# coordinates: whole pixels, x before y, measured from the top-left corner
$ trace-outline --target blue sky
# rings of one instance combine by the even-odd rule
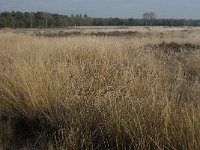
[[[157,18],[173,18],[200,19],[200,0],[0,0],[0,12],[5,11],[13,11],[11,10],[20,11],[46,11],[69,15],[72,14],[86,13],[90,16],[101,17],[110,17],[131,18],[129,17],[137,18],[141,18],[143,13],[149,11],[153,11],[157,14]]]

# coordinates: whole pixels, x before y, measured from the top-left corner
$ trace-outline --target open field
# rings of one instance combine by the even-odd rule
[[[6,32],[21,33],[30,35],[34,35],[43,36],[41,35],[48,36],[62,36],[73,35],[73,33],[75,33],[79,35],[84,35],[89,36],[93,35],[100,36],[109,36],[109,34],[102,34],[105,33],[120,32],[125,33],[129,33],[138,36],[138,35],[147,37],[145,35],[145,34],[152,35],[158,35],[162,37],[162,35],[166,35],[177,36],[180,34],[184,35],[185,32],[188,36],[188,33],[194,33],[197,35],[200,31],[200,27],[153,27],[144,27],[138,26],[134,27],[126,26],[102,26],[104,27],[98,26],[79,26],[81,27],[76,26],[78,27],[58,28],[47,28],[23,29],[4,29],[0,30],[1,32],[8,33]],[[114,35],[110,34],[113,36],[121,36],[121,34],[117,35]],[[138,34],[133,34],[136,33]]]
[[[200,28],[173,28],[155,27],[147,28],[143,27],[113,28],[76,28],[69,29],[17,29],[13,30],[9,29],[0,30],[0,149],[106,149],[136,149],[140,150],[149,149],[200,150]]]

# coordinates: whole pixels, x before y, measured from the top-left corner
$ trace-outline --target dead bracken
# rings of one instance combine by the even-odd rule
[[[171,51],[176,52],[189,51],[200,50],[200,45],[195,44],[191,43],[178,43],[174,42],[166,43],[164,40],[162,43],[158,44],[148,44],[144,47],[146,48],[159,49],[167,50],[166,51],[166,52]]]
[[[123,36],[133,36],[140,35],[140,33],[136,31],[122,31],[124,32],[117,31],[101,32],[92,32],[86,33],[79,31],[63,32],[65,31],[54,32],[50,32],[50,31],[48,32],[40,32],[35,34],[36,36],[51,37],[62,37],[77,36],[102,36],[104,37],[109,36],[107,37],[116,36],[116,37]]]

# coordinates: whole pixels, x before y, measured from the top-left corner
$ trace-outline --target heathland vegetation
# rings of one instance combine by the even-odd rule
[[[195,29],[194,30],[179,32],[174,29],[175,36],[171,36],[171,31],[167,30],[161,34],[154,31],[146,36],[140,37],[129,35],[114,36],[76,35],[65,37],[47,37],[30,35],[18,33],[18,34],[2,30],[0,36],[0,149],[34,149],[117,149],[147,149],[200,150],[200,49],[199,30]]]

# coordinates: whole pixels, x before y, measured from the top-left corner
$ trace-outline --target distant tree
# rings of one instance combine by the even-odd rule
[[[118,18],[113,18],[113,22],[112,20],[114,26],[118,26],[122,25],[122,21]]]
[[[84,18],[87,19],[88,17],[88,15],[86,14],[84,14]]]
[[[33,26],[34,14],[32,12],[28,13],[30,12],[25,12],[24,15],[26,19],[26,27],[28,27],[32,28]]]
[[[156,15],[155,12],[147,12],[143,14],[143,18],[145,21],[145,25],[148,26],[152,26],[155,19],[156,19]]]
[[[44,13],[42,15],[45,21],[45,27],[48,27],[48,21],[50,17],[50,14],[46,12],[42,12]]]
[[[128,22],[130,26],[134,25],[134,19],[132,18],[130,18],[129,17]]]
[[[33,23],[34,15],[32,12],[30,14],[29,12],[30,24],[31,29],[33,27]]]
[[[63,20],[64,22],[65,27],[69,26],[69,20],[68,16],[64,16]]]
[[[5,18],[1,15],[0,16],[0,28],[1,28],[5,27],[5,23],[3,22],[5,22]]]
[[[5,12],[1,13],[1,14],[4,26],[5,27],[12,27],[12,13],[10,12]]]
[[[79,18],[81,16],[78,14],[76,14],[76,18]]]
[[[27,23],[26,18],[24,14],[24,13],[17,11],[15,14],[16,27],[21,28],[26,27],[26,21]]]
[[[92,21],[92,26],[103,26],[103,19],[101,18],[93,18]]]

